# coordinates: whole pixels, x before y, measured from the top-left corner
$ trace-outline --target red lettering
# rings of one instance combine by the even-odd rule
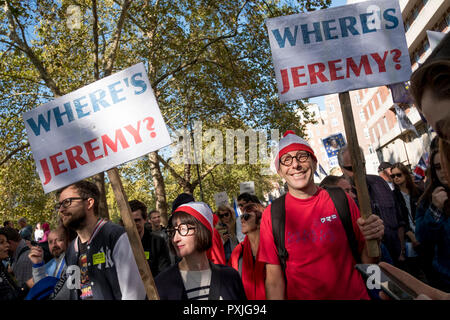
[[[280,69],[282,79],[283,87],[283,91],[280,93],[283,94],[289,91],[290,87],[289,83],[289,79],[287,69],[282,69],[281,71]]]
[[[99,159],[103,158],[103,155],[96,156],[95,154],[95,150],[99,150],[100,148],[100,146],[93,147],[92,144],[93,143],[97,141],[97,137],[96,139],[94,139],[84,143],[90,162],[93,162]]]
[[[352,58],[347,58],[347,70],[346,77],[349,78],[350,76],[350,70],[351,68],[353,72],[358,78],[360,74],[363,66],[366,74],[368,75],[373,73],[367,55],[363,55],[362,57],[361,55],[361,61],[359,66],[357,66]]]
[[[113,152],[117,152],[118,146],[118,142],[120,142],[122,146],[123,150],[129,147],[128,143],[127,142],[121,129],[117,129],[115,133],[115,139],[114,143],[106,134],[101,137],[102,143],[103,143],[104,153],[104,157],[108,156],[108,151],[106,147],[108,146]]]
[[[326,69],[326,66],[322,63],[317,63],[309,65],[308,64],[308,69],[310,76],[310,82],[311,84],[315,84],[319,81],[317,81],[317,76],[321,82],[327,82],[329,81],[325,76],[323,73]],[[316,65],[318,68],[317,72],[316,69]]]
[[[137,129],[136,129],[130,125],[127,125],[125,128],[129,133],[133,135],[136,144],[137,144],[142,142],[142,138],[140,136],[140,127],[141,121],[138,121],[137,125]]]
[[[306,76],[305,75],[304,73],[300,74],[298,72],[299,69],[304,69],[304,66],[300,66],[298,67],[291,68],[291,70],[293,81],[293,86],[296,87],[303,86],[307,85],[307,82],[300,82],[300,77]]]
[[[344,79],[344,76],[337,76],[337,72],[343,69],[343,67],[338,67],[335,65],[341,62],[341,59],[340,59],[338,60],[329,61],[328,64],[330,71],[330,80],[333,81],[337,80]]]
[[[70,167],[70,169],[76,169],[77,167],[76,161],[77,162],[81,165],[87,164],[87,161],[80,156],[83,152],[83,150],[81,146],[76,146],[71,148],[70,148],[65,151]]]
[[[378,54],[379,53],[372,53],[371,55],[372,57],[378,65],[380,74],[382,72],[386,72],[386,68],[385,64],[386,58],[387,60],[388,51],[385,51],[384,56],[382,59]]]
[[[44,174],[44,178],[45,180],[43,184],[45,185],[49,183],[50,182],[52,178],[50,170],[46,159],[44,158],[45,159],[41,159],[40,162],[43,174]]]
[[[58,161],[57,157],[62,156],[62,152],[57,153],[57,154],[50,156],[50,161],[52,165],[55,175],[56,176],[63,173],[68,171],[68,169],[66,168],[62,170],[60,169],[60,165],[64,163],[65,162],[64,160]]]

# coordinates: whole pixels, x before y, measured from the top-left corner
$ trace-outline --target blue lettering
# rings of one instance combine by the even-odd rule
[[[365,33],[375,32],[377,31],[375,27],[375,29],[369,29],[367,22],[368,22],[367,18],[373,15],[373,13],[363,13],[365,14],[360,14],[361,23],[362,27],[362,31],[365,35]]]
[[[386,10],[385,10],[383,14],[383,17],[385,20],[394,23],[391,25],[385,25],[386,29],[393,29],[397,27],[399,23],[398,19],[395,15],[395,8],[391,8]],[[389,12],[392,11],[394,15],[390,15]]]
[[[80,101],[83,99],[87,99],[85,98],[87,97],[83,96],[79,98],[74,100],[74,103],[78,118],[81,118],[89,115],[90,113],[91,112],[84,113],[82,109],[87,106],[89,105],[87,103],[83,105]]]
[[[121,101],[127,100],[126,99],[125,97],[119,98],[117,94],[123,91],[124,91],[123,88],[119,90],[116,90],[115,87],[116,86],[120,84],[120,81],[117,82],[112,84],[108,86],[108,88],[110,92],[112,99],[113,104],[115,104]]]
[[[278,29],[271,30],[274,36],[277,41],[280,48],[284,48],[285,46],[286,39],[288,40],[291,46],[295,46],[296,45],[296,41],[298,29],[298,26],[295,26],[294,35],[293,37],[292,34],[289,28],[287,26],[284,30],[284,34],[282,38]]]
[[[313,24],[314,30],[310,31],[308,31],[308,25],[306,24],[301,25],[303,40],[304,44],[308,44],[310,43],[310,39],[309,35],[311,34],[315,34],[316,38],[316,42],[320,42],[323,41],[321,32],[320,23],[318,22],[314,22]]]
[[[50,129],[51,110],[48,110],[47,115],[47,122],[45,119],[43,115],[41,114],[38,115],[38,124],[37,126],[33,118],[28,119],[26,120],[36,136],[38,136],[40,135],[40,131],[41,125],[45,130],[47,133]]]
[[[335,27],[330,27],[330,24],[337,22],[334,20],[328,20],[326,21],[322,21],[322,26],[324,31],[325,39],[327,40],[336,39],[339,37],[336,35],[332,36],[331,33],[331,31],[338,29]]]
[[[65,112],[61,112],[59,109],[59,107],[53,108],[53,111],[57,126],[58,127],[59,127],[65,124],[64,123],[62,119],[62,116],[66,115],[68,120],[68,122],[70,122],[74,120],[74,117],[73,112],[71,108],[70,102],[68,102],[64,104],[64,106]]]
[[[93,109],[94,112],[96,112],[100,110],[99,104],[105,108],[110,106],[110,104],[105,100],[104,99],[106,96],[106,94],[104,90],[100,89],[90,94],[89,95]],[[101,93],[99,97],[97,97],[97,92]]]
[[[137,80],[136,77],[138,76],[142,78],[142,74],[140,73],[135,73],[131,78],[131,83],[133,86],[142,88],[142,90],[140,91],[135,91],[136,96],[137,95],[141,94],[145,92],[147,88],[147,84],[142,80]]]
[[[348,32],[349,30],[352,35],[359,35],[359,32],[355,29],[354,25],[355,26],[357,22],[356,18],[352,16],[348,16],[348,17],[339,18],[339,22],[342,35],[342,37],[348,37],[349,33]]]

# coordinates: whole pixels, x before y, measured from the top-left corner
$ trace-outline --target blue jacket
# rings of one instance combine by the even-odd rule
[[[426,201],[422,201],[419,205],[416,212],[416,237],[418,241],[426,247],[430,247],[434,248],[434,255],[432,265],[433,271],[437,273],[439,279],[438,282],[442,283],[442,288],[450,288],[450,219],[432,204],[430,204]]]

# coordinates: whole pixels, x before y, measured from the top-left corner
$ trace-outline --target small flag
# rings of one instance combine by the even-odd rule
[[[401,83],[396,83],[389,85],[388,86],[391,91],[392,97],[394,103],[400,103],[411,104],[415,102],[409,92],[409,83],[407,82],[399,82]]]
[[[324,169],[321,165],[320,163],[319,165],[319,169],[320,173],[326,176],[328,175]]]
[[[397,118],[402,128],[406,130],[410,130],[414,132],[417,136],[418,137],[420,137],[414,125],[413,125],[408,117],[402,108],[401,108],[396,104],[394,104],[395,111],[397,116]]]
[[[236,198],[233,198],[233,207],[235,212],[236,218],[236,236],[239,242],[241,242],[244,240],[245,236],[242,232],[242,228],[241,221],[240,217],[242,213],[238,205],[237,200]]]
[[[419,161],[415,168],[414,167],[413,173],[414,177],[418,180],[422,180],[425,178],[425,174],[427,167],[425,158],[422,156]]]

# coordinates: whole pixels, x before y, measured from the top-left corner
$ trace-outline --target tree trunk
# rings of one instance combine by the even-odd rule
[[[99,211],[99,215],[100,217],[109,219],[109,213],[107,204],[106,193],[105,185],[105,181],[104,177],[105,177],[104,171],[93,176],[93,180],[94,182],[97,186],[100,191]]]
[[[156,210],[160,211],[161,217],[161,221],[163,225],[167,225],[168,221],[168,209],[166,197],[165,186],[164,180],[160,168],[160,163],[158,157],[157,151],[149,153],[150,168],[152,176],[155,189],[156,201]]]

